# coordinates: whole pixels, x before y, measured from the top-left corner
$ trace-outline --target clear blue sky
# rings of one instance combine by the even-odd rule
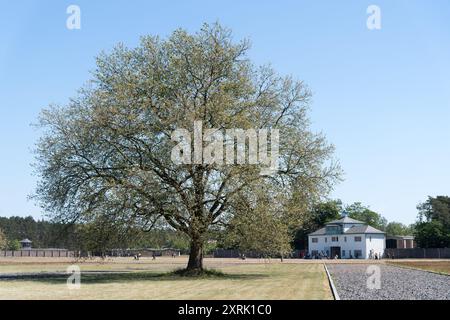
[[[336,153],[346,173],[344,182],[337,186],[332,196],[348,203],[359,201],[391,220],[414,223],[417,213],[415,206],[429,195],[450,194],[450,0],[420,1],[413,0],[295,1],[47,1],[34,1],[11,1],[3,3],[0,13],[0,163],[0,216],[12,215],[41,217],[44,213],[27,199],[36,183],[30,164],[33,160],[32,149],[39,133],[29,125],[35,122],[39,111],[50,103],[65,103],[90,76],[89,72],[94,66],[94,57],[102,50],[110,50],[119,40],[130,46],[136,45],[141,34],[155,34],[166,36],[179,26],[192,31],[198,30],[203,22],[219,22],[233,29],[236,39],[247,37],[254,43],[249,55],[258,64],[271,63],[279,72],[292,75],[305,81],[314,92],[311,116],[315,130],[323,131],[337,149]],[[366,26],[366,9],[371,4],[379,5],[382,15],[382,30],[368,30]],[[81,7],[81,30],[67,30],[66,25],[66,7],[75,3]]]

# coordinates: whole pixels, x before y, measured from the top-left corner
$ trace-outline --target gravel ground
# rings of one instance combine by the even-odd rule
[[[366,274],[366,270],[370,265],[327,264],[330,273],[339,295],[342,300],[450,300],[450,276],[437,274],[419,270],[415,270],[380,264],[376,265],[380,268],[380,289],[369,289],[367,286],[367,278],[373,279],[372,273]]]

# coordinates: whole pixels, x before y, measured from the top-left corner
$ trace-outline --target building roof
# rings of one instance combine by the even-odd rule
[[[325,235],[326,233],[326,228],[324,227],[320,229],[319,229],[314,232],[313,232],[308,235]]]
[[[333,224],[364,224],[364,222],[357,220],[351,218],[347,216],[344,216],[343,218],[326,223],[326,225]]]
[[[342,234],[382,234],[386,233],[382,231],[372,227],[368,225],[355,225],[347,230],[347,231]],[[313,236],[318,235],[326,235],[326,227],[322,227],[324,228],[319,229],[316,231],[309,234],[309,235]]]
[[[357,225],[359,226],[354,226],[348,229],[344,234],[384,234],[385,232],[379,230],[368,225]]]
[[[395,236],[389,235],[385,238],[388,240],[392,239],[399,240],[414,240],[414,236],[410,235],[402,236]]]
[[[28,239],[24,239],[19,242],[21,243],[31,243],[33,242]]]

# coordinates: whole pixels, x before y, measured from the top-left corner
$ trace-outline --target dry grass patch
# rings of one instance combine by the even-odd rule
[[[436,272],[445,274],[450,275],[450,260],[435,260],[437,261],[429,260],[412,260],[410,261],[390,261],[389,263],[393,265],[401,266],[418,269]]]
[[[239,262],[235,260],[221,260],[209,259],[206,263],[207,267],[223,272],[221,276],[194,279],[176,276],[170,272],[184,266],[185,259],[178,259],[142,260],[134,263],[127,260],[117,260],[106,263],[93,262],[79,263],[82,271],[106,271],[100,274],[82,274],[81,281],[81,290],[68,290],[65,277],[59,277],[48,279],[18,280],[0,281],[0,299],[332,299],[325,272],[322,264],[293,263],[289,264],[276,262],[266,263],[256,261],[246,262]],[[69,263],[56,263],[36,264],[0,264],[0,273],[17,272],[38,272],[65,271]]]

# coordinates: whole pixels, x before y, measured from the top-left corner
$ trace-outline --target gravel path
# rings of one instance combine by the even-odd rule
[[[373,279],[372,273],[365,274],[369,265],[327,264],[330,273],[339,295],[342,300],[450,300],[450,276],[437,274],[424,271],[402,268],[388,265],[376,264],[380,269],[380,289],[369,289],[367,286],[367,278]]]

